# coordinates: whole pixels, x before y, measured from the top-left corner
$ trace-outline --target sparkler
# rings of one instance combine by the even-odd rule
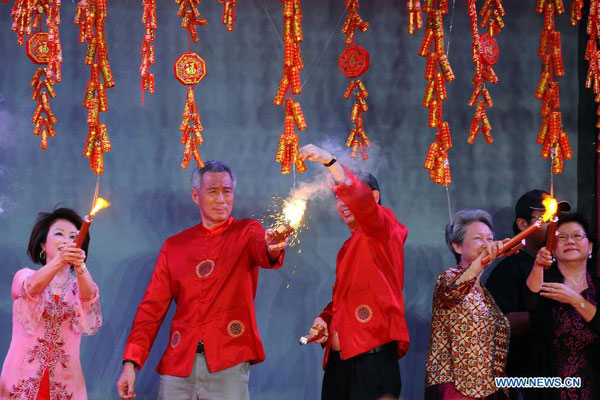
[[[523,245],[523,240],[541,227],[543,223],[553,219],[557,212],[558,204],[556,200],[550,196],[545,196],[542,202],[545,208],[544,214],[530,226],[526,230],[522,231],[504,244],[504,250],[497,256],[500,257],[513,254]],[[486,265],[491,262],[491,257],[488,255],[482,259],[482,265]]]
[[[89,214],[85,216],[78,235],[76,239],[76,247],[81,248],[87,234],[92,221],[95,214],[102,209],[107,207],[111,204],[104,199],[99,197],[96,201],[92,209]]]
[[[299,197],[290,196],[287,200],[280,197],[273,197],[271,205],[267,210],[268,214],[259,219],[263,225],[274,230],[276,238],[281,237],[281,240],[289,235],[288,247],[292,247],[300,243],[300,233],[306,229],[304,217],[307,200]]]

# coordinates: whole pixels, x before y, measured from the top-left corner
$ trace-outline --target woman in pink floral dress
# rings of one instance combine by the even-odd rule
[[[13,311],[13,326],[11,343],[3,365],[0,383],[0,399],[31,400],[87,400],[86,388],[79,357],[81,336],[94,334],[102,324],[98,289],[85,265],[89,236],[85,240],[81,249],[76,248],[74,240],[82,223],[82,218],[69,208],[59,208],[50,213],[40,213],[32,230],[28,250],[29,257],[36,263],[40,263],[42,267],[36,270],[24,268],[15,273],[12,285]]]

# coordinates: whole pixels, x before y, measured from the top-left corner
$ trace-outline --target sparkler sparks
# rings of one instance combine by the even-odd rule
[[[292,197],[287,199],[280,197],[273,197],[270,205],[267,209],[267,214],[258,219],[266,228],[276,229],[280,225],[290,226],[294,229],[289,237],[288,246],[292,247],[300,243],[300,235],[303,231],[308,230],[304,216],[306,208],[307,199],[296,198]]]

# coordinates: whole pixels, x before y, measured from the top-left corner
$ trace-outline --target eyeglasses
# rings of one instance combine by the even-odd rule
[[[571,234],[560,234],[556,235],[557,240],[560,242],[566,242],[571,237],[574,241],[578,242],[582,240],[587,237],[586,235],[578,232]]]

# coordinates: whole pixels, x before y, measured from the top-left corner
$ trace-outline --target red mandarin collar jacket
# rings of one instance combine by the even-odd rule
[[[398,358],[402,357],[409,348],[409,336],[406,322],[403,296],[404,260],[403,246],[407,236],[407,228],[398,221],[391,210],[376,203],[370,188],[345,167],[346,182],[333,187],[334,192],[346,205],[355,217],[358,227],[346,241],[338,252],[336,264],[336,280],[333,290],[333,298],[320,315],[328,325],[330,334],[325,353],[323,367],[325,367],[329,354],[333,332],[337,330],[341,347],[341,359],[347,359],[367,351],[391,341],[396,341],[398,345]]]
[[[256,292],[259,266],[267,268],[281,268],[283,261],[284,253],[273,263],[269,261],[263,227],[254,219],[235,220],[231,216],[226,223],[210,230],[199,224],[170,237],[162,246],[152,277],[142,301],[139,305],[122,359],[134,361],[141,369],[147,357],[172,299],[176,304],[176,312],[171,323],[169,343],[156,370],[161,374],[175,376],[189,376],[192,370],[198,341],[203,340],[207,363],[210,371],[214,372],[248,361],[252,364],[262,362],[265,357],[255,318],[254,300]]]

